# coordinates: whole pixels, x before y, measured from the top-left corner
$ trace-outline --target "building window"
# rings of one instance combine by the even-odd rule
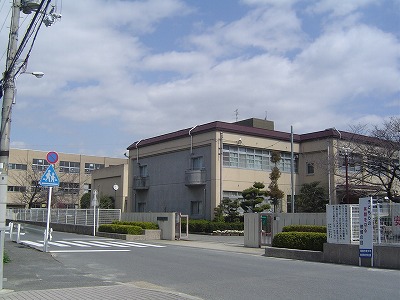
[[[223,191],[223,198],[228,198],[232,200],[237,199],[243,199],[242,194],[242,192],[236,191]]]
[[[11,192],[26,192],[26,187],[24,186],[8,186],[8,191]]]
[[[27,169],[27,165],[25,164],[21,164],[9,163],[9,169],[12,170],[22,170],[26,171]]]
[[[145,212],[146,204],[145,202],[139,202],[138,205],[138,212]]]
[[[191,215],[201,215],[202,213],[202,202],[200,201],[192,201],[191,204]]]
[[[31,189],[30,187],[32,193],[40,191],[44,191],[46,188],[39,185],[39,181],[35,181],[35,180],[31,182]]]
[[[357,172],[361,171],[362,161],[362,156],[358,154],[354,153],[351,153],[347,155],[347,161],[348,171],[351,172]],[[346,167],[346,154],[341,151],[339,155],[340,155],[340,162],[339,160],[341,170],[344,171],[345,171]]]
[[[148,170],[147,165],[140,165],[139,168],[139,175],[142,177],[147,177],[148,175]]]
[[[83,184],[83,193],[90,193],[91,191],[91,184],[85,184],[87,183]]]
[[[33,159],[32,166],[32,170],[37,171],[44,171],[48,168],[49,164],[46,159]]]
[[[78,162],[60,161],[60,166],[59,164],[60,170],[60,172],[67,173],[80,173],[80,163]]]
[[[204,168],[203,161],[203,157],[195,157],[191,159],[191,164],[192,170],[200,170]]]
[[[306,174],[309,175],[314,175],[314,163],[309,163],[308,161],[306,168]]]
[[[79,183],[69,182],[60,182],[60,184],[58,190],[63,192],[66,194],[78,194],[80,189],[80,187]]]
[[[87,163],[85,163],[85,174],[91,174],[94,170],[98,170],[103,168],[106,166],[103,164]]]
[[[274,166],[271,160],[271,151],[267,150],[251,148],[234,146],[225,144],[223,147],[223,166],[228,167],[248,169],[257,170],[263,170],[270,171]],[[281,159],[278,165],[280,171],[285,172],[291,172],[291,153],[281,152]],[[294,163],[294,172],[298,173],[298,161],[297,156],[295,156]]]

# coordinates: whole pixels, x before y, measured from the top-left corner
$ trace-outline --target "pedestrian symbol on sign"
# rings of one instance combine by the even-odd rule
[[[54,169],[53,165],[49,165],[42,177],[39,183],[41,186],[48,187],[59,186],[59,180],[57,175]]]

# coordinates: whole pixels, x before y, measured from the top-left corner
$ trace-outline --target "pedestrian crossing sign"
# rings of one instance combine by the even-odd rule
[[[59,180],[54,168],[53,165],[49,165],[49,166],[44,173],[39,183],[41,186],[46,187],[50,187],[59,186]]]

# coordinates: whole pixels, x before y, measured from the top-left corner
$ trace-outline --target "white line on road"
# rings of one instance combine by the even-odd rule
[[[131,242],[130,243],[129,241],[125,243],[133,246],[139,246],[150,247],[163,248],[167,246],[158,245],[148,244],[145,243]]]
[[[39,243],[27,240],[21,240],[21,243],[34,246],[37,247],[43,247],[43,242],[41,243]]]
[[[98,241],[75,241],[86,245],[99,247],[102,248],[108,248],[112,246],[106,245],[95,243]]]
[[[62,243],[74,246],[83,247],[87,248],[90,247],[90,246],[78,243],[79,242],[72,242],[66,241],[62,241]],[[61,242],[60,240],[59,242]]]
[[[109,242],[112,243],[114,245],[118,246],[118,244],[120,245],[124,245],[126,247],[133,247],[144,248],[148,246],[140,245],[135,245],[131,244],[128,242],[122,242],[112,241],[114,242]]]
[[[82,253],[99,252],[128,252],[132,250],[124,249],[94,249],[92,250],[53,250],[49,252],[52,253]]]
[[[52,245],[60,247],[71,247],[70,245],[66,245],[58,242],[54,242],[50,241],[48,242],[51,246]]]

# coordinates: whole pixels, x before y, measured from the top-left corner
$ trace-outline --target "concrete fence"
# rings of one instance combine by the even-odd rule
[[[121,217],[121,221],[126,221],[130,222],[134,221],[147,222],[152,222],[158,224],[161,231],[161,239],[168,240],[175,240],[177,231],[176,228],[178,223],[179,225],[179,220],[177,220],[177,213],[173,212],[174,213],[159,213],[153,212],[155,213],[122,213]]]

